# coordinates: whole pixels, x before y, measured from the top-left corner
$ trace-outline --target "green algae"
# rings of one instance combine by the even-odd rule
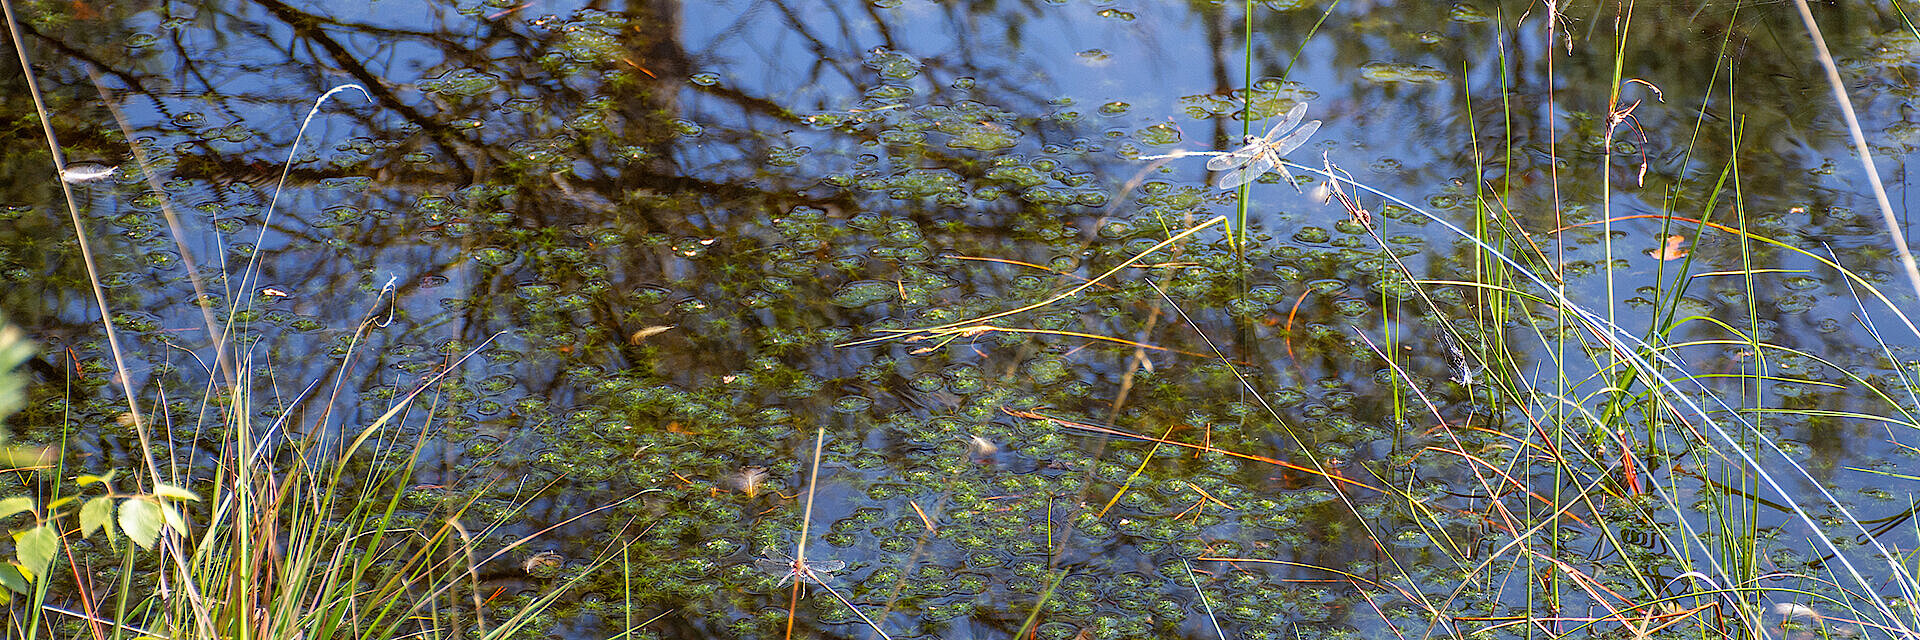
[[[1342,459],[1411,460],[1390,445],[1395,425],[1367,400],[1398,379],[1355,334],[1375,331],[1384,308],[1414,304],[1417,281],[1397,269],[1361,224],[1290,200],[1245,253],[1198,241],[1063,305],[1003,320],[1005,327],[1114,336],[1206,354],[1194,330],[1222,340],[1233,364],[1151,350],[1134,366],[1131,348],[1005,332],[875,347],[835,348],[877,330],[958,321],[1046,298],[1151,246],[1224,201],[1186,174],[1155,174],[1131,194],[1115,187],[1133,168],[1101,165],[1115,145],[1087,127],[1113,127],[1118,141],[1145,149],[1183,144],[1197,121],[1269,118],[1317,92],[1268,78],[1244,92],[1187,96],[1163,115],[1152,100],[943,94],[996,85],[992,74],[956,76],[949,60],[905,48],[856,51],[850,103],[793,101],[747,125],[717,114],[666,109],[674,100],[593,80],[620,74],[636,80],[627,17],[583,11],[554,19],[523,17],[554,38],[538,82],[465,66],[435,69],[417,88],[474,110],[446,123],[467,136],[506,135],[494,174],[468,192],[407,188],[362,175],[309,221],[330,233],[373,240],[372,218],[398,235],[441,233],[451,249],[424,263],[442,279],[396,313],[407,335],[377,346],[384,370],[411,377],[436,371],[487,331],[438,331],[450,325],[510,329],[510,345],[487,346],[485,365],[441,392],[446,439],[463,447],[455,478],[477,477],[475,514],[495,523],[541,522],[647,488],[658,490],[610,512],[578,540],[620,544],[640,562],[586,583],[583,598],[556,613],[614,619],[625,602],[747,637],[775,637],[786,622],[787,593],[751,566],[754,551],[791,545],[800,527],[800,491],[815,491],[817,548],[849,550],[856,606],[879,606],[898,585],[908,606],[885,622],[934,635],[1043,608],[1039,637],[1138,637],[1192,632],[1196,597],[1178,560],[1206,553],[1264,557],[1324,553],[1355,533],[1350,520],[1394,521],[1398,514],[1374,502],[1344,514],[1332,493],[1269,466],[1073,431],[1053,422],[1009,418],[1002,407],[1054,407],[1071,418],[1240,451],[1298,453],[1282,432],[1304,428],[1312,453]],[[1195,562],[1235,637],[1347,635],[1333,623],[1340,597],[1283,583],[1285,575]],[[378,161],[431,167],[461,158],[385,135],[351,143],[343,168]],[[1403,207],[1382,208],[1388,245],[1408,258],[1448,245]],[[851,609],[812,592],[795,613],[820,635],[859,633]],[[684,78],[694,96],[722,96],[755,88],[737,68],[705,60]],[[265,321],[342,340],[358,316],[306,311],[264,316]],[[805,487],[803,434],[823,424],[831,433],[822,485]],[[707,162],[753,176],[736,183],[719,170],[695,172],[698,189],[650,174],[670,162]],[[1449,77],[1432,69],[1395,65],[1359,70],[1371,82],[1433,83]],[[1462,217],[1478,205],[1473,193],[1436,186],[1428,205]],[[1254,376],[1280,420],[1247,401],[1235,372]],[[1151,281],[1199,319],[1177,331]],[[556,483],[537,514],[502,497]],[[1680,301],[1686,312],[1750,302],[1734,294]],[[364,398],[389,399],[407,388],[388,378],[357,390]],[[746,491],[729,480],[749,467],[767,470],[762,490]],[[538,131],[507,127],[500,114],[552,116]],[[152,316],[120,316],[115,322],[148,334],[167,326]],[[586,85],[596,97],[505,98]],[[1057,566],[1072,568],[1052,600],[1035,605]],[[216,127],[199,135],[227,142],[251,140],[246,130]],[[1559,328],[1560,317],[1518,315],[1512,325]],[[158,232],[149,218],[114,219],[139,236]],[[1447,19],[1472,25],[1487,14],[1458,4]],[[1421,498],[1445,503],[1446,488],[1409,481]],[[451,506],[451,495],[422,488],[409,500]],[[1431,552],[1403,526],[1393,527],[1396,545]],[[143,277],[126,270],[108,281],[132,294]],[[1608,263],[1574,260],[1565,272],[1582,278]],[[1783,311],[1806,310],[1820,297],[1779,298]],[[592,173],[615,165],[633,173],[596,184]],[[1083,51],[1082,61],[1119,59],[1118,48]],[[996,454],[973,454],[973,436],[1000,443]],[[1136,395],[1117,411],[1107,409],[1123,383]],[[676,331],[634,341],[637,330],[672,325]],[[592,201],[556,195],[567,188],[596,194]],[[428,242],[369,251],[432,250]],[[143,194],[129,204],[148,211],[158,204]],[[988,265],[951,256],[1020,261]],[[527,603],[507,595],[502,614]],[[1123,25],[1133,14],[1101,11]]]

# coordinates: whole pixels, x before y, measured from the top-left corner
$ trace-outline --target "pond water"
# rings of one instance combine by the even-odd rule
[[[1913,549],[1915,336],[1893,311],[1916,303],[1797,10],[1783,2],[1480,2],[832,1],[121,3],[25,2],[22,32],[67,159],[120,170],[74,186],[138,388],[175,420],[169,456],[189,468],[218,458],[219,429],[194,430],[215,352],[197,303],[240,315],[226,342],[251,355],[264,415],[288,415],[292,435],[354,433],[426,383],[395,440],[426,434],[405,515],[428,529],[459,505],[486,555],[528,535],[482,588],[497,618],[585,573],[536,630],[561,637],[877,637],[908,638],[1371,637],[1568,632],[1620,605],[1685,592],[1688,570],[1831,594],[1829,538],[1863,562],[1868,587],[1899,595],[1852,520],[1875,522],[1880,544]],[[8,154],[0,160],[0,309],[41,344],[44,369],[14,436],[129,467],[137,451],[55,173],[17,62],[0,66]],[[1905,212],[1919,39],[1890,2],[1814,6],[1897,212]],[[1300,103],[1320,128],[1245,191],[1218,189],[1205,152],[1237,149]],[[1749,516],[1746,571],[1707,572],[1697,556]],[[1602,318],[1659,351],[1609,350],[1591,327]],[[1780,489],[1759,482],[1714,426],[1780,476]],[[1364,214],[1343,207],[1316,168],[1370,187],[1341,189]],[[1725,609],[1667,631],[1708,628],[1736,614]],[[168,232],[168,208],[183,225],[185,253]],[[1556,290],[1593,315],[1554,305]]]

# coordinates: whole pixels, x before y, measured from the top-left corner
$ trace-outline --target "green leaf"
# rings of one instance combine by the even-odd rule
[[[104,475],[81,474],[75,477],[74,479],[78,486],[83,487],[93,484],[110,482],[119,471],[116,469],[110,471]]]
[[[37,349],[25,336],[24,331],[0,319],[0,419],[4,419],[19,409],[27,396],[24,391],[27,378],[21,372],[15,371],[15,367],[29,359]]]
[[[10,498],[0,499],[0,519],[25,512],[31,512],[35,506],[32,497],[8,497]]]
[[[165,523],[175,531],[183,535],[187,533],[186,522],[175,505],[169,502],[163,502],[159,505]]]
[[[115,530],[112,524],[114,510],[112,498],[103,496],[89,500],[82,508],[79,516],[81,527],[81,538],[89,537],[96,528],[105,531],[110,540],[115,536]]]
[[[16,536],[16,547],[23,570],[36,579],[45,574],[59,548],[59,534],[51,524],[43,524]]]
[[[12,591],[23,594],[28,594],[31,586],[28,580],[13,563],[0,564],[0,584]]]
[[[47,511],[52,512],[57,510],[61,507],[68,503],[78,499],[78,496],[67,496],[57,498],[51,502],[46,507]]]
[[[153,492],[156,495],[165,498],[193,501],[199,501],[200,499],[197,495],[186,489],[172,485],[163,483],[158,483]]]
[[[158,504],[140,498],[127,498],[121,504],[118,517],[121,530],[143,549],[152,549],[160,534],[161,528],[165,521]]]

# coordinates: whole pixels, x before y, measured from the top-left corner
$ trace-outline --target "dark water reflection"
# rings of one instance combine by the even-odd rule
[[[1683,497],[1716,495],[1689,432],[1652,404],[1602,416],[1605,393],[1573,330],[1562,353],[1538,350],[1566,321],[1539,306],[1495,308],[1475,289],[1431,284],[1432,306],[1411,295],[1381,248],[1337,207],[1271,180],[1252,188],[1253,241],[1238,256],[1215,228],[1072,300],[1001,321],[1000,326],[1116,337],[1198,355],[1220,348],[1278,412],[1267,415],[1220,360],[1057,334],[991,332],[952,340],[835,346],[1039,302],[1233,206],[1193,158],[1150,167],[1135,156],[1232,147],[1244,132],[1241,99],[1271,118],[1302,99],[1325,125],[1295,160],[1337,166],[1469,228],[1477,217],[1527,229],[1500,246],[1524,262],[1527,241],[1563,257],[1574,297],[1634,329],[1701,314],[1883,383],[1893,382],[1914,341],[1869,304],[1892,350],[1869,339],[1845,281],[1806,257],[1758,245],[1754,264],[1785,275],[1697,277],[1670,313],[1676,263],[1648,258],[1664,233],[1658,219],[1616,221],[1610,289],[1600,227],[1558,228],[1615,215],[1705,216],[1838,259],[1912,303],[1789,4],[1638,3],[1621,40],[1613,3],[1572,6],[1551,36],[1539,5],[1353,2],[1255,13],[1253,92],[1243,91],[1241,8],[1210,3],[969,2],[348,3],[302,5],[262,1],[133,7],[48,2],[24,27],[68,157],[124,165],[118,178],[83,190],[113,303],[140,354],[136,377],[190,425],[209,347],[183,268],[129,144],[160,158],[152,171],[187,220],[190,246],[223,305],[248,304],[242,335],[303,431],[355,429],[468,351],[437,403],[415,515],[472,498],[494,546],[560,524],[533,547],[583,559],[626,548],[557,611],[557,634],[607,638],[631,619],[666,637],[779,637],[789,597],[753,560],[795,543],[815,430],[827,432],[809,556],[849,562],[836,584],[894,637],[1009,637],[1039,604],[1039,637],[1212,637],[1184,559],[1231,637],[1421,634],[1429,626],[1405,595],[1424,591],[1452,616],[1509,616],[1531,605],[1519,574],[1473,567],[1512,540],[1487,499],[1542,517],[1543,503],[1475,479],[1472,466],[1429,445],[1521,466],[1508,442],[1603,419],[1642,450],[1637,472]],[[85,281],[20,76],[6,66],[6,139],[1,308],[46,345],[50,365],[80,357],[79,449],[131,460]],[[1734,398],[1797,411],[1762,423],[1867,518],[1903,508],[1854,469],[1911,467],[1880,422],[1821,417],[1814,411],[1899,412],[1811,356],[1781,354],[1768,374],[1835,385],[1708,383]],[[1902,203],[1915,44],[1886,7],[1852,3],[1817,8]],[[1366,198],[1386,243],[1419,279],[1471,280],[1490,264],[1438,226]],[[1448,381],[1447,323],[1483,352],[1498,332],[1514,342],[1503,369],[1570,404],[1548,407]],[[1098,436],[1006,412],[1039,409],[1064,418],[1308,464],[1419,496],[1421,507],[1270,464]],[[1684,571],[1658,537],[1617,543],[1593,529],[1569,527],[1562,559],[1603,574],[1633,554],[1654,585]],[[813,589],[798,613],[808,634],[867,636],[852,613]],[[320,109],[270,220],[265,205],[311,100],[343,82],[363,85]],[[1753,371],[1742,345],[1703,343],[1678,352],[1698,375]],[[35,409],[14,423],[32,441],[58,438],[61,387],[50,374]],[[1766,570],[1811,571],[1802,529],[1768,511],[1784,528]],[[1616,40],[1626,61],[1619,85],[1635,121],[1603,146]],[[1696,274],[1739,268],[1739,241],[1722,233],[1694,250]],[[1328,570],[1200,559],[1238,556],[1328,567],[1402,590],[1358,587]],[[297,392],[341,374],[353,393],[323,419],[324,395]],[[88,78],[97,71],[131,121],[123,134]],[[1673,344],[1732,337],[1698,321],[1665,335]],[[347,342],[365,317],[388,318],[344,361]],[[1551,467],[1507,468],[1554,496]],[[241,289],[240,264],[259,253],[261,275]],[[501,578],[523,598],[552,582]],[[1395,349],[1399,374],[1371,346]],[[1591,605],[1569,589],[1567,611]],[[1555,383],[1554,356],[1573,359]]]

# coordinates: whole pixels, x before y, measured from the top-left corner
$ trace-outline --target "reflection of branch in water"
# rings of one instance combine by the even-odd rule
[[[369,71],[356,56],[318,26],[320,21],[312,15],[298,11],[278,0],[254,0],[272,12],[294,30],[297,36],[306,38],[327,52],[333,63],[353,77],[372,94],[383,106],[400,114],[409,122],[418,126],[446,153],[446,161],[451,162],[457,170],[460,182],[471,182],[475,177],[473,170],[459,152],[466,141],[458,139],[450,127],[433,119],[399,98],[382,78]]]

